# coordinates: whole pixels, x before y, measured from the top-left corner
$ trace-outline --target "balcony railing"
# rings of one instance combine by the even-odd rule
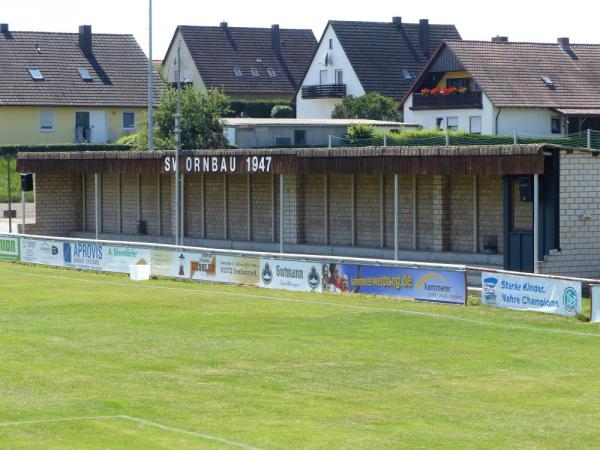
[[[413,103],[411,109],[460,109],[473,108],[482,109],[482,95],[481,91],[473,91],[462,94],[444,95],[437,94],[435,95],[424,95],[417,93],[412,94]]]
[[[347,90],[346,84],[328,84],[326,85],[318,85],[302,86],[302,98],[305,99],[330,98],[345,98]]]

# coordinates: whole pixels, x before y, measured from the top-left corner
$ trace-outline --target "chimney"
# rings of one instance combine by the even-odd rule
[[[275,53],[279,53],[281,49],[281,42],[279,25],[274,23],[271,27],[271,32],[272,48]]]
[[[5,23],[1,23],[0,26],[0,33],[4,33],[5,34],[9,32],[9,24]]]
[[[403,18],[396,16],[392,18],[392,23],[397,26],[397,27],[402,25],[402,19]]]
[[[508,37],[506,36],[502,36],[496,35],[498,36],[492,37],[491,42],[501,43],[505,43],[508,42]]]
[[[428,19],[421,19],[419,22],[419,26],[420,46],[424,55],[428,57],[429,55],[429,23]]]
[[[569,37],[560,37],[557,39],[557,43],[563,48],[569,48],[570,46],[570,41]]]
[[[91,25],[80,25],[79,28],[79,45],[84,55],[88,56],[92,56],[92,29]]]
[[[223,30],[227,32],[228,30],[228,23],[226,21],[222,21],[220,24],[220,26]]]

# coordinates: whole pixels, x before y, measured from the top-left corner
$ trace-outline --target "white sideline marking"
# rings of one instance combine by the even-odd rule
[[[26,276],[32,275],[42,277],[80,282],[84,282],[136,288],[178,291],[191,293],[208,294],[212,295],[217,294],[225,294],[236,297],[255,298],[270,301],[281,301],[294,303],[311,304],[338,307],[365,311],[380,312],[390,312],[400,314],[427,317],[436,319],[451,320],[491,327],[556,334],[562,334],[578,336],[596,337],[600,337],[600,333],[593,333],[568,330],[544,328],[515,325],[509,325],[468,318],[440,314],[417,311],[403,310],[399,308],[383,308],[319,301],[297,299],[288,297],[268,296],[256,294],[245,294],[233,292],[225,292],[207,289],[182,288],[163,286],[157,286],[99,280],[44,274],[39,274],[32,272],[19,271],[17,272],[0,269],[0,272]]]
[[[107,415],[105,416],[85,416],[61,418],[32,420],[0,423],[0,427],[6,427],[30,425],[49,423],[57,423],[75,421],[95,421],[113,419],[118,419],[133,422],[167,431],[183,434],[203,439],[222,443],[230,446],[242,448],[248,450],[259,450],[258,448],[239,442],[202,433],[187,430],[166,425],[127,415]]]

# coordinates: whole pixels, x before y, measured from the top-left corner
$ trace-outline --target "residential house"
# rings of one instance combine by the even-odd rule
[[[600,91],[600,44],[571,44],[568,38],[559,38],[557,43],[533,43],[511,42],[505,37],[496,37],[490,41],[447,41],[440,46],[405,98],[403,104],[405,120],[421,124],[425,128],[463,130],[473,133],[508,135],[518,134],[540,137],[558,136],[588,129],[600,130],[600,97],[594,94]]]
[[[444,39],[461,39],[455,25],[445,25],[429,24],[428,19],[423,19],[417,24],[403,23],[401,17],[394,17],[390,23],[345,21],[330,21],[327,25],[314,55],[296,96],[297,118],[330,118],[335,105],[340,104],[343,98],[350,95],[357,97],[370,92],[378,92],[400,102],[410,88],[415,78]]]
[[[225,135],[229,143],[243,149],[253,148],[294,147],[314,147],[341,146],[347,145],[348,141],[344,138],[350,126],[357,125],[364,125],[371,126],[379,132],[399,131],[404,128],[419,128],[415,125],[391,121],[352,119],[302,119],[280,118],[224,118],[222,122]]]
[[[292,100],[302,77],[311,60],[316,47],[316,38],[310,29],[280,29],[279,25],[274,25],[270,28],[231,27],[224,21],[218,26],[178,26],[175,32],[163,62],[166,77],[170,83],[177,83],[177,69],[181,67],[180,82],[193,84],[205,91],[209,89],[219,89],[234,99]],[[179,52],[181,56],[179,65],[176,58]]]
[[[8,24],[0,24],[0,129],[0,145],[9,145],[90,142],[98,143],[113,142],[125,133],[134,132],[143,119],[148,97],[147,78],[147,58],[132,35],[92,34],[91,25],[82,25],[77,33],[33,32],[11,31]],[[156,96],[161,87],[156,77]]]

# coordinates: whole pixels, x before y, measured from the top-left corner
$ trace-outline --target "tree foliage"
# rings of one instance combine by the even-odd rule
[[[369,139],[373,138],[375,134],[375,128],[369,125],[360,124],[356,124],[349,127],[346,136],[349,139],[356,140],[365,139]]]
[[[332,114],[332,118],[337,119],[361,119],[384,120],[400,120],[400,114],[397,110],[395,101],[390,97],[386,97],[376,92],[372,92],[360,97],[347,96],[340,104],[336,105]]]
[[[271,117],[274,118],[294,118],[294,111],[292,107],[288,105],[275,105],[272,109],[271,113]]]

